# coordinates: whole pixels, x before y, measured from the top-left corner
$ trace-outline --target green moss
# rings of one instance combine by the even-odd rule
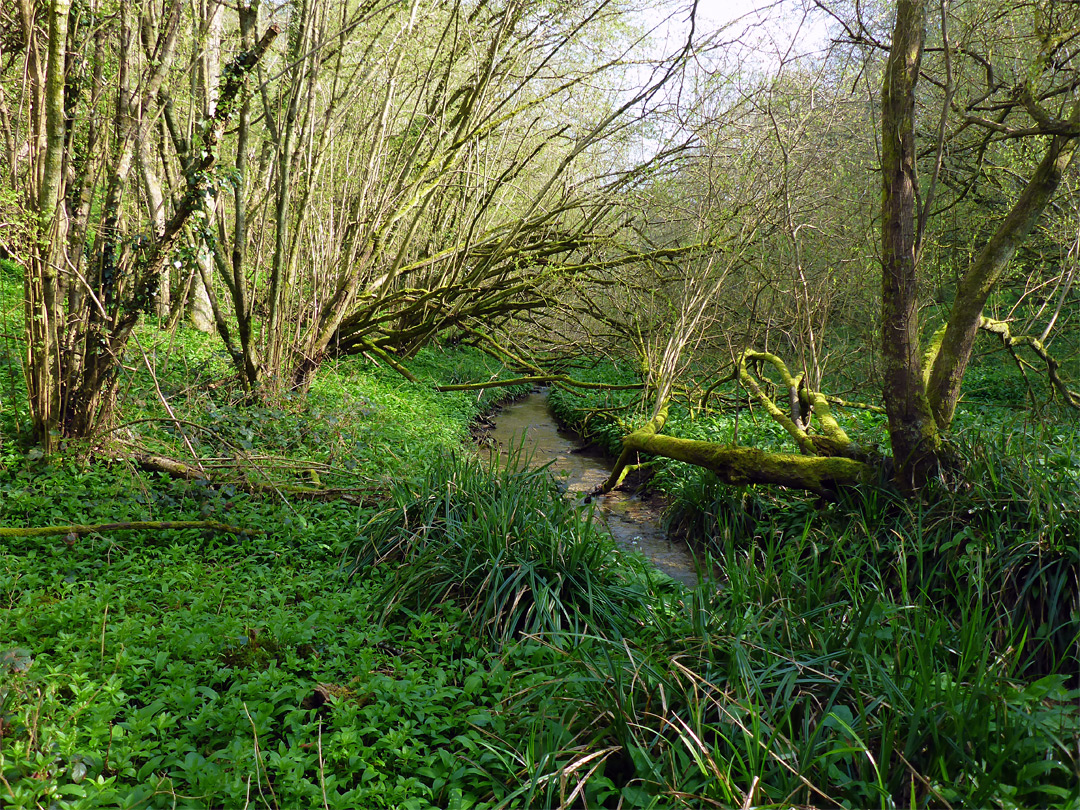
[[[626,437],[626,445],[629,449],[660,455],[708,469],[726,483],[735,485],[768,484],[808,490],[823,495],[834,493],[837,487],[856,484],[872,479],[876,472],[870,464],[841,457],[802,456],[793,454],[764,451],[756,448],[718,445],[713,443],[658,435],[635,434]]]

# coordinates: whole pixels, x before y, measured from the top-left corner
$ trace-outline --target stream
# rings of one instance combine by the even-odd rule
[[[493,417],[495,427],[489,434],[499,452],[504,455],[520,446],[533,468],[551,462],[550,471],[569,491],[582,497],[607,479],[613,466],[600,454],[583,449],[577,435],[559,428],[549,411],[546,392],[537,392],[508,405]],[[698,584],[694,557],[685,543],[668,541],[661,526],[659,509],[635,496],[618,490],[594,499],[596,514],[616,541],[625,548],[642,553],[659,569],[674,579],[692,587]]]

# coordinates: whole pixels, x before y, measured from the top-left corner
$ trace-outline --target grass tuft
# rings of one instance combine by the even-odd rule
[[[385,617],[401,610],[426,610],[447,600],[460,604],[474,631],[500,640],[573,629],[581,632],[598,627],[609,633],[621,634],[632,620],[630,607],[644,600],[646,577],[627,576],[613,542],[596,527],[590,511],[583,512],[563,497],[546,469],[529,470],[517,454],[504,466],[457,454],[433,464],[419,481],[398,484],[393,493],[394,505],[379,512],[361,530],[361,538],[350,545],[347,554],[353,576],[376,567],[393,567],[383,595]]]

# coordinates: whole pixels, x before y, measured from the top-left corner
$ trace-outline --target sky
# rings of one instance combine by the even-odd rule
[[[758,54],[755,58],[764,67],[771,63],[778,64],[781,59],[821,51],[828,43],[827,19],[809,0],[698,0],[696,33],[699,37],[717,31],[724,40],[737,39],[744,50]],[[661,21],[674,9],[680,9],[661,27],[672,47],[684,40],[687,32],[687,11],[692,0],[669,0],[646,13]]]

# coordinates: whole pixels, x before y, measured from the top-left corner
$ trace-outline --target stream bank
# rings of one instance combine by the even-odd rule
[[[578,436],[559,427],[549,410],[546,391],[540,391],[508,404],[490,418],[494,425],[488,435],[502,456],[522,455],[530,467],[549,465],[551,472],[569,493],[581,498],[605,481],[612,471],[610,461],[600,453],[582,446]],[[614,491],[593,500],[598,517],[615,540],[624,548],[641,553],[665,574],[691,587],[698,585],[696,558],[685,543],[668,539],[662,526],[660,508],[649,501],[622,491]]]

